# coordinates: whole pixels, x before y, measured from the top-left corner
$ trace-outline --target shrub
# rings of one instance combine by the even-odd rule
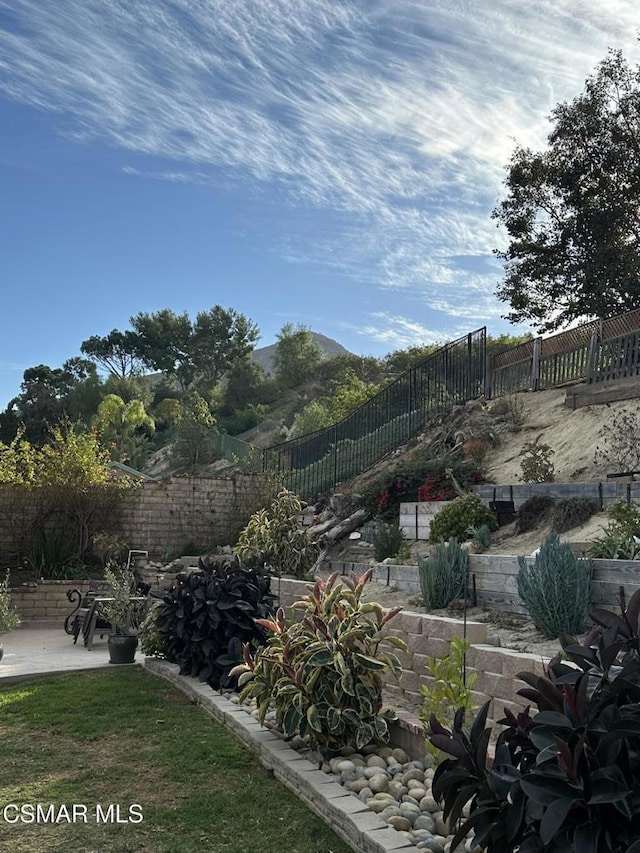
[[[610,521],[603,530],[603,535],[595,539],[589,550],[589,554],[592,558],[635,560],[640,558],[640,540],[637,535],[640,531],[640,510],[637,504],[630,502],[618,501],[608,507],[606,511]]]
[[[454,538],[461,540],[465,537],[469,527],[477,527],[485,523],[492,530],[497,529],[497,521],[494,515],[476,494],[467,494],[457,498],[437,513],[432,521],[430,529],[430,542],[441,542]]]
[[[215,689],[231,686],[234,682],[229,676],[229,670],[242,659],[242,643],[266,643],[267,631],[254,621],[272,615],[274,597],[270,591],[271,576],[258,561],[248,565],[231,562],[218,563],[200,559],[198,572],[178,574],[171,587],[166,593],[156,621],[157,628],[165,643],[167,660],[180,665],[180,673],[198,678]]]
[[[480,470],[484,469],[488,452],[490,448],[490,443],[486,439],[480,438],[469,438],[462,443],[462,451],[465,458],[468,459]]]
[[[525,483],[538,483],[553,482],[554,478],[554,467],[551,457],[555,452],[549,445],[540,443],[540,435],[532,442],[525,443],[522,448],[521,468],[522,472],[521,480]]]
[[[523,502],[518,512],[518,517],[516,523],[516,529],[518,533],[524,533],[536,529],[551,517],[551,511],[555,504],[555,500],[551,497],[547,495],[535,495]]]
[[[532,565],[527,565],[523,556],[518,558],[520,568],[517,577],[518,592],[536,626],[549,638],[555,638],[563,634],[579,633],[584,630],[588,622],[592,566],[589,560],[576,558],[567,543],[561,543],[557,533],[552,532],[543,543]]]
[[[434,555],[428,558],[418,557],[418,570],[423,602],[423,606],[429,610],[445,608],[452,601],[458,599],[466,599],[468,575],[469,555],[467,550],[460,547],[456,539],[452,538],[448,543],[437,543]]]
[[[609,422],[603,426],[599,434],[600,438],[604,439],[604,443],[596,447],[594,458],[596,464],[607,464],[620,473],[637,470],[640,466],[640,413],[625,409],[621,409],[613,414]]]
[[[373,514],[385,519],[397,518],[400,502],[452,500],[456,495],[450,475],[447,471],[451,471],[457,482],[464,488],[485,481],[482,472],[470,461],[444,456],[434,459],[405,461],[391,471],[376,479],[363,495],[365,505]]]
[[[549,665],[544,677],[526,671],[517,676],[529,686],[518,692],[539,710],[532,715],[528,707],[517,715],[506,709],[490,767],[486,754],[492,731],[485,727],[489,702],[481,709],[468,733],[463,730],[464,710],[457,712],[452,730],[445,729],[433,715],[430,721],[430,743],[450,756],[439,764],[433,779],[433,796],[444,801],[444,819],[458,828],[450,846],[453,851],[471,830],[475,835],[472,843],[495,853],[540,853],[544,850],[610,853],[636,853],[640,848],[640,823],[637,816],[640,791],[639,709],[640,705],[640,591],[636,591],[620,616],[605,610],[595,609],[590,616],[600,629],[579,646],[572,637],[562,642],[567,663],[558,655]],[[469,818],[461,819],[467,803]]]
[[[387,558],[394,557],[402,553],[403,555],[408,549],[408,545],[406,539],[402,530],[396,525],[379,522],[375,527],[373,535],[374,554],[375,560],[379,562]]]
[[[318,547],[299,526],[299,517],[302,510],[302,503],[296,495],[283,489],[272,502],[268,509],[263,509],[253,514],[243,531],[239,535],[235,553],[244,561],[252,557],[262,557],[277,571],[286,574],[291,574],[297,577],[305,577],[318,556]]]
[[[561,533],[574,528],[588,521],[593,515],[599,511],[599,505],[595,500],[588,498],[569,498],[557,502],[554,508],[552,516],[552,522],[553,528],[556,532]]]
[[[472,711],[474,707],[472,696],[472,689],[478,677],[476,672],[465,673],[465,662],[466,654],[470,646],[469,642],[454,635],[451,641],[449,655],[442,658],[431,657],[426,665],[427,671],[433,680],[431,684],[421,686],[422,705],[418,711],[418,715],[427,731],[432,714],[449,726],[453,724],[453,716],[456,709],[463,708],[467,711]],[[436,764],[440,763],[443,757],[440,751],[427,740],[424,745]]]
[[[523,400],[515,395],[508,395],[497,400],[491,407],[490,412],[493,418],[498,422],[505,422],[514,432],[519,430],[524,425],[526,418],[526,409]]]
[[[166,644],[164,635],[160,633],[157,624],[157,620],[162,606],[161,602],[157,601],[148,610],[140,626],[138,633],[141,648],[145,655],[162,659],[166,658]]]
[[[468,528],[467,535],[471,536],[479,552],[482,553],[486,551],[490,546],[491,542],[491,530],[487,524],[485,523],[478,526],[472,526]]]
[[[292,607],[301,613],[301,619],[286,619],[282,607],[274,620],[258,620],[271,634],[268,644],[252,657],[248,645],[244,647],[245,662],[232,670],[242,688],[240,699],[255,698],[258,704],[258,718],[262,724],[270,707],[275,707],[277,723],[287,738],[297,735],[308,738],[312,746],[332,752],[347,747],[360,750],[372,741],[386,741],[389,735],[388,721],[395,718],[393,712],[382,708],[383,674],[390,669],[397,677],[400,673],[400,664],[394,653],[379,650],[382,642],[406,651],[406,646],[402,640],[389,635],[381,638],[381,630],[401,608],[386,611],[377,603],[361,603],[361,593],[371,574],[370,570],[358,579],[355,575],[339,579],[337,573],[308,587],[311,592]]]
[[[11,602],[9,588],[10,590],[10,572],[7,568],[4,582],[0,580],[0,635],[7,633],[20,625],[21,619],[15,607]]]

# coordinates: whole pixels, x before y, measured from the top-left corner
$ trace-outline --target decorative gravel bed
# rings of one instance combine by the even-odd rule
[[[317,765],[324,773],[332,775],[341,785],[417,848],[435,853],[450,853],[453,836],[443,818],[442,809],[432,795],[433,770],[431,757],[427,756],[422,760],[413,760],[403,749],[386,746],[371,745],[356,753],[345,747],[339,756],[326,759],[321,752],[312,750],[304,739],[295,737],[286,743],[309,761]],[[279,734],[275,724],[275,710],[267,714],[264,725],[275,734]],[[472,848],[472,831],[464,844],[466,853],[475,853],[482,848]],[[257,711],[249,703],[240,706],[250,715],[257,718]],[[239,705],[238,695],[232,693],[224,693],[231,703]],[[466,806],[463,815],[468,816],[468,810]]]

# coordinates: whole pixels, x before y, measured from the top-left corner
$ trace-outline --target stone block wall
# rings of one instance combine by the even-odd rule
[[[86,580],[63,580],[61,581],[42,581],[32,585],[23,585],[11,588],[11,598],[22,618],[24,624],[36,625],[41,624],[59,625],[62,630],[65,617],[76,607],[66,597],[67,590],[76,588],[83,594],[88,591],[90,582]]]
[[[252,512],[263,506],[267,500],[268,480],[260,475],[236,475],[230,478],[175,477],[163,482],[146,482],[127,497],[122,523],[122,533],[131,548],[147,550],[151,559],[159,559],[170,554],[197,551],[204,552],[214,546],[227,544],[237,534]]]

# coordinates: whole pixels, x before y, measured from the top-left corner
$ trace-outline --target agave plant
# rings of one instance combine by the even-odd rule
[[[406,650],[403,640],[384,633],[382,629],[402,609],[398,607],[386,611],[378,603],[361,603],[362,590],[372,574],[370,570],[360,577],[354,575],[338,580],[337,573],[308,587],[309,594],[293,605],[293,612],[288,620],[282,607],[273,619],[256,619],[257,623],[272,633],[267,644],[253,655],[248,644],[244,646],[244,663],[231,670],[242,690],[239,699],[256,698],[259,718],[262,723],[270,707],[275,707],[277,723],[287,737],[306,736],[313,745],[329,752],[348,746],[360,749],[372,741],[386,741],[389,735],[388,722],[395,717],[392,711],[382,707],[383,675],[388,671],[400,675],[400,663],[395,653],[382,649],[384,645]],[[302,611],[302,619],[295,619],[295,611]]]
[[[517,676],[529,685],[518,692],[539,707],[533,716],[528,708],[516,716],[507,710],[500,724],[506,727],[497,738],[494,762],[490,767],[486,755],[492,729],[485,727],[489,704],[484,704],[468,734],[463,730],[464,712],[459,710],[451,730],[445,728],[432,716],[430,742],[451,757],[441,763],[434,776],[433,791],[435,798],[444,798],[444,817],[458,826],[452,849],[474,830],[473,844],[496,853],[538,853],[545,850],[572,853],[640,853],[640,589],[618,615],[600,608],[590,614],[597,627],[580,646],[573,637],[562,637],[565,661],[556,656],[543,677],[524,672]],[[462,809],[470,801],[470,817],[461,821]]]

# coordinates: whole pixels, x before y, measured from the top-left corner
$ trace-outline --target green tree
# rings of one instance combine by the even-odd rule
[[[193,327],[191,345],[194,364],[200,381],[207,386],[214,386],[233,365],[248,358],[259,336],[259,330],[256,324],[234,309],[225,309],[217,305],[207,311],[198,313]]]
[[[161,371],[176,380],[184,391],[191,383],[195,375],[195,368],[190,347],[190,341],[192,333],[192,325],[187,313],[177,315],[169,309],[163,309],[152,314],[140,313],[129,319],[136,334],[136,354],[149,369]]]
[[[128,446],[135,435],[152,434],[155,430],[154,421],[146,411],[143,402],[135,399],[126,403],[122,398],[111,393],[103,399],[98,408],[94,423],[99,435],[103,447],[109,450],[112,459],[122,462],[129,461]]]
[[[294,387],[301,384],[309,379],[318,365],[322,362],[324,354],[322,348],[314,341],[310,330],[305,325],[299,324],[295,327],[290,323],[286,323],[277,335],[278,340],[274,356],[274,372],[277,379],[284,387]]]
[[[342,420],[381,390],[379,385],[365,382],[357,376],[353,370],[347,369],[341,378],[333,382],[329,396],[313,400],[294,418],[294,435],[298,436],[324,428]]]
[[[151,314],[141,313],[131,318],[131,323],[137,337],[136,352],[140,359],[151,369],[161,371],[177,381],[183,392],[197,382],[200,387],[209,387],[216,384],[225,372],[238,360],[245,358],[251,351],[259,335],[258,327],[244,316],[233,309],[225,309],[215,306],[208,311],[198,313],[193,324],[186,312],[178,316],[168,308]]]
[[[81,344],[81,352],[105,369],[113,376],[122,379],[140,374],[142,363],[137,354],[138,339],[136,334],[129,330],[124,332],[114,329],[104,337],[92,336]]]
[[[580,319],[611,316],[640,306],[640,67],[630,68],[620,51],[612,51],[586,82],[584,92],[570,102],[559,104],[550,115],[553,124],[546,151],[533,151],[518,145],[507,168],[507,195],[492,215],[507,231],[509,239],[507,250],[495,252],[505,263],[505,277],[496,294],[512,308],[506,317],[513,322],[529,322],[541,331],[552,331]]]
[[[10,401],[7,412],[14,412],[16,422],[25,424],[25,438],[40,445],[47,440],[49,427],[68,418],[74,421],[81,420],[87,424],[102,394],[94,363],[88,360],[75,357],[66,361],[61,368],[53,368],[43,364],[32,367],[24,371],[20,394]]]
[[[197,392],[190,391],[185,394],[183,399],[173,413],[176,425],[176,439],[173,446],[173,457],[183,471],[188,472],[196,471],[198,465],[207,464],[213,460],[212,436],[215,431],[216,420],[212,415],[206,402]]]

